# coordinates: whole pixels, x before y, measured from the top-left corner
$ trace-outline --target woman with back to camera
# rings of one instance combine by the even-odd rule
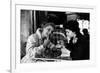
[[[44,52],[46,48],[46,45],[47,47],[50,42],[49,37],[49,36],[52,32],[54,29],[54,23],[44,23],[46,24],[41,27],[43,28],[38,28],[36,32],[36,33],[30,35],[27,41],[26,48],[26,55],[22,58],[21,62],[24,63],[29,62],[27,63],[32,62],[33,62],[32,59],[35,58],[43,58],[44,56]]]

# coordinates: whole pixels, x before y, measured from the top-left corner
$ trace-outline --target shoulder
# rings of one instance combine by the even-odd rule
[[[28,38],[28,42],[35,42],[39,40],[41,36],[40,29],[38,28],[36,32],[37,33],[31,34]]]
[[[35,33],[36,34],[32,34],[28,37],[31,39],[37,39],[38,37],[39,36]]]
[[[36,34],[31,34],[28,38],[27,42],[36,42],[39,38],[37,34],[35,33]]]

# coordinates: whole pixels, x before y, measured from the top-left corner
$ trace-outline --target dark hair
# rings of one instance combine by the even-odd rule
[[[52,26],[55,30],[55,24],[51,22],[47,23],[45,21],[42,25],[41,23],[41,28],[44,28],[48,26]]]
[[[74,32],[79,32],[80,28],[79,30],[79,23],[77,21],[73,20],[69,21],[65,24],[65,29],[69,29],[73,31]]]
[[[86,34],[88,34],[88,30],[87,29],[83,29],[83,33]]]

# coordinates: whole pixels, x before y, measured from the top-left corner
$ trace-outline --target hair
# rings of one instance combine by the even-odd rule
[[[88,30],[87,29],[83,29],[83,33],[86,34],[88,34]]]
[[[51,22],[47,23],[45,22],[41,24],[41,27],[42,29],[47,27],[48,26],[52,26],[55,30],[55,24]]]
[[[70,29],[71,31],[75,32],[75,33],[78,38],[83,36],[81,35],[80,31],[79,26],[79,23],[75,20],[70,20],[72,21],[68,21],[65,27],[66,29]]]
[[[65,25],[65,28],[68,29],[72,30],[74,32],[78,33],[80,31],[79,27],[79,23],[77,21],[73,20],[70,20],[72,21],[68,21]]]

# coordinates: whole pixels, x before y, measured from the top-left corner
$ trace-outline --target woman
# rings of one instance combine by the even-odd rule
[[[84,55],[83,50],[84,49],[83,46],[84,42],[83,44],[83,37],[80,33],[79,29],[79,25],[77,21],[69,21],[66,26],[66,33],[68,42],[67,43],[66,47],[71,51],[70,55],[71,55],[72,60],[81,60],[84,58],[82,56]]]
[[[44,52],[47,46],[49,45],[50,47],[49,43],[50,45],[50,40],[48,38],[50,34],[51,34],[54,29],[54,24],[52,23],[46,23],[46,24],[41,27],[43,28],[38,28],[35,34],[30,35],[27,41],[26,49],[26,53],[25,57],[22,58],[21,62],[25,62],[23,63],[29,62],[27,63],[32,62],[33,62],[32,59],[37,58],[41,58],[45,57]]]

